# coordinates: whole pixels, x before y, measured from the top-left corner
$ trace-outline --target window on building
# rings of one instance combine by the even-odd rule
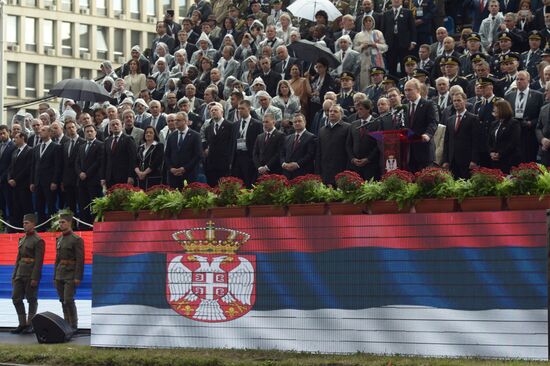
[[[27,63],[25,66],[25,72],[26,76],[25,85],[25,97],[34,98],[37,96],[36,86],[37,84],[37,64]]]
[[[96,0],[96,13],[99,15],[105,15],[107,14],[106,5],[106,0]]]
[[[61,10],[70,12],[73,11],[73,1],[71,0],[61,0]]]
[[[73,39],[72,34],[72,24],[68,22],[62,22],[61,25],[62,50],[62,54],[67,56],[71,56],[73,54],[72,43]]]
[[[114,32],[114,48],[113,52],[115,57],[122,56],[123,56],[124,52],[124,30],[122,29],[116,29],[115,27]]]
[[[62,67],[62,80],[73,78],[74,78],[74,69],[69,67]]]
[[[8,96],[19,96],[18,78],[19,70],[19,63],[7,61],[7,83],[6,87]]]
[[[181,18],[187,14],[187,9],[186,2],[179,2],[179,14]]]
[[[100,59],[107,59],[108,46],[107,41],[107,28],[99,26],[97,28],[96,36],[96,40],[97,58]]]
[[[169,9],[173,9],[172,5],[172,1],[170,0],[163,0],[162,4],[163,8],[163,14]]]
[[[48,9],[52,9],[53,10],[55,6],[56,2],[55,0],[43,0],[43,6]]]
[[[55,37],[54,21],[45,19],[43,20],[42,33],[44,49],[46,52],[50,49],[54,49],[55,41],[54,37]]]
[[[153,16],[153,17],[157,15],[156,12],[156,1],[147,1],[147,9],[146,7],[147,15],[149,16]]]
[[[91,80],[92,78],[92,70],[88,69],[80,69],[80,78],[82,79]]]
[[[36,43],[36,31],[37,19],[35,18],[25,18],[25,50],[27,51],[36,52],[37,48]]]
[[[134,19],[139,20],[141,16],[141,10],[140,8],[141,4],[140,0],[130,0],[130,15],[132,19]]]
[[[113,9],[113,13],[116,15],[121,14],[123,11],[123,1],[121,0],[113,0],[112,3]]]
[[[152,45],[153,41],[157,36],[157,34],[155,33],[147,33],[147,47],[150,47]]]
[[[22,3],[22,5],[27,6],[36,7],[37,5],[37,1],[35,0],[23,0]]]
[[[56,81],[56,66],[48,65],[44,65],[44,86],[43,86],[45,95],[47,93],[48,93],[51,88],[55,85]]]
[[[82,10],[89,10],[90,6],[90,4],[89,0],[79,0],[79,4],[82,14]]]
[[[8,44],[16,44],[18,43],[19,33],[19,17],[10,15],[8,16],[7,17],[7,28],[6,36],[6,40]]]
[[[136,45],[140,46],[141,48],[141,32],[139,31],[131,31],[131,45],[132,47]]]
[[[90,26],[85,24],[80,24],[79,27],[80,51],[81,53],[85,52],[89,52],[90,42]]]

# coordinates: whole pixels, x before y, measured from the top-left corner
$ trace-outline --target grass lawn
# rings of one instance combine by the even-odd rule
[[[0,362],[13,363],[62,366],[71,365],[103,365],[107,366],[126,365],[138,366],[147,365],[164,365],[168,366],[185,365],[193,366],[244,365],[291,365],[308,366],[312,365],[349,366],[371,365],[382,366],[495,366],[499,365],[512,366],[546,365],[548,362],[486,360],[474,359],[448,359],[378,356],[362,354],[344,355],[327,355],[273,351],[239,350],[177,349],[106,349],[66,344],[52,345],[40,345],[0,345]]]

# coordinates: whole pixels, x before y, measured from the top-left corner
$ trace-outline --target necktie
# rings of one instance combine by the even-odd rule
[[[522,92],[524,91],[520,92],[519,97],[520,102],[522,102],[524,97],[524,92]]]
[[[270,135],[271,133],[270,132],[266,133],[266,134],[264,142],[267,143],[268,139],[269,141]]]
[[[0,149],[0,157],[2,156],[6,147],[7,143],[2,143]]]
[[[342,63],[344,61],[345,57],[346,51],[343,50],[342,53],[342,59],[341,57]]]
[[[360,137],[364,137],[366,133],[366,127],[365,129],[366,120],[362,120],[361,122],[360,131],[359,129],[360,133]]]
[[[444,96],[442,95],[440,95],[439,100],[439,105],[442,109],[443,108]]]
[[[70,156],[74,146],[74,140],[71,140],[69,145],[68,152],[68,156]]]
[[[42,156],[46,148],[46,143],[42,143],[41,145],[40,152],[40,156]]]
[[[415,107],[415,103],[411,103],[409,116],[410,126],[411,127],[413,126],[414,122]]]
[[[116,151],[115,150],[117,146],[119,136],[115,136],[112,144],[111,149],[112,151]]]
[[[484,10],[485,6],[485,2],[484,0],[480,0],[480,12],[482,13]]]
[[[219,129],[219,124],[217,123],[216,122],[214,126],[215,134],[217,134]]]
[[[87,144],[85,150],[85,154],[87,155],[90,148],[92,144],[92,142],[91,141],[87,142]]]
[[[297,132],[295,135],[295,138],[293,146],[293,151],[295,151],[298,145],[299,141],[299,135]]]
[[[181,149],[183,145],[184,137],[184,132],[180,131],[179,134],[178,144],[178,148]]]
[[[459,129],[461,121],[462,115],[460,114],[458,114],[457,117],[455,124],[455,131],[457,131]]]
[[[18,151],[16,155],[16,160],[22,151],[22,148],[21,148],[19,149],[18,150]]]

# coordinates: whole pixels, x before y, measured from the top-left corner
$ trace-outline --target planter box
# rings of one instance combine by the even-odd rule
[[[493,196],[489,196],[487,197],[473,197],[465,198],[460,204],[462,211],[468,211],[466,212],[477,211],[499,211],[504,209],[504,201],[501,197]]]
[[[415,204],[415,211],[418,213],[433,213],[452,212],[457,211],[459,207],[457,199],[451,198],[444,198],[440,199],[422,199],[418,200]]]
[[[540,196],[533,196],[526,195],[522,196],[512,196],[507,198],[507,207],[511,210],[531,210],[550,209],[550,196],[544,196],[541,201]]]
[[[188,208],[184,209],[178,214],[176,216],[177,219],[202,219],[209,218],[209,211],[208,209],[202,210],[196,210]]]
[[[104,213],[104,221],[135,221],[135,215],[133,212],[127,211],[107,211],[105,212]]]
[[[168,211],[163,211],[155,212],[147,210],[143,210],[138,212],[136,221],[157,220],[164,220],[171,219],[173,215]]]
[[[277,217],[286,216],[287,212],[285,207],[270,205],[253,205],[248,207],[248,216],[253,217]]]
[[[312,203],[310,204],[297,204],[289,205],[288,208],[289,216],[316,216],[325,215],[327,207],[325,203]]]
[[[381,200],[377,201],[374,201],[369,204],[368,205],[369,212],[372,214],[386,214],[405,213],[409,213],[411,209],[411,205],[407,205],[400,209],[398,205],[395,201],[390,201]]]
[[[328,208],[330,215],[358,215],[363,214],[367,211],[365,205],[361,204],[346,203],[338,202],[328,203]]]
[[[210,217],[215,218],[223,218],[242,217],[246,217],[247,209],[246,207],[215,207],[210,209],[210,213],[211,213]]]

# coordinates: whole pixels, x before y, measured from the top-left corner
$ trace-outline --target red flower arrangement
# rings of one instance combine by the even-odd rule
[[[406,183],[413,183],[415,178],[414,174],[408,171],[403,170],[399,169],[395,169],[397,170],[392,170],[387,172],[383,175],[381,180],[383,181],[396,179],[402,181]]]
[[[276,205],[283,206],[286,202],[288,188],[289,182],[286,176],[278,174],[269,174],[260,176],[257,180],[253,190],[249,192],[248,202],[246,203],[253,205]]]
[[[334,189],[328,187],[323,183],[320,175],[308,174],[307,175],[299,176],[291,180],[290,202],[295,204],[314,203],[321,203],[333,201],[337,198],[337,194]]]
[[[536,163],[533,162],[529,163],[522,163],[515,167],[512,167],[510,173],[511,177],[510,186],[506,193],[508,195],[526,195],[537,194],[538,190],[538,177],[544,174],[544,169]]]
[[[415,181],[419,188],[419,196],[425,198],[445,198],[453,196],[455,193],[453,184],[454,180],[451,173],[447,170],[436,167],[429,167],[415,173]]]
[[[346,193],[353,192],[359,189],[364,182],[362,178],[357,172],[346,170],[336,175],[335,178],[336,186],[341,190]]]
[[[217,196],[215,200],[216,205],[221,206],[230,206],[237,205],[238,201],[239,195],[244,187],[244,182],[240,178],[230,176],[228,177],[221,177],[215,190]]]
[[[502,182],[505,178],[505,176],[501,170],[482,167],[473,168],[472,170],[471,178],[467,182],[461,193],[459,198],[468,197],[491,196],[496,196],[498,192],[498,184]]]
[[[124,183],[120,183],[112,186],[107,190],[107,195],[109,195],[115,192],[116,191],[126,191],[135,192],[142,191],[142,189],[129,184]]]

